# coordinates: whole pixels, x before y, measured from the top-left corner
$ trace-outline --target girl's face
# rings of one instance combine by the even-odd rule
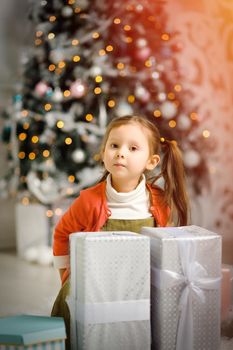
[[[137,123],[132,123],[113,128],[110,132],[103,153],[103,160],[106,170],[111,174],[112,186],[119,192],[126,192],[131,191],[137,187],[141,177],[145,170],[152,170],[158,163],[160,159],[158,155],[152,155],[150,151],[149,138],[149,132],[144,127]]]

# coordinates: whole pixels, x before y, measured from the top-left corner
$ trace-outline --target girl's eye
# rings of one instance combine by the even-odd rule
[[[130,150],[132,151],[136,151],[137,149],[137,147],[135,146],[131,146]]]
[[[117,144],[114,143],[109,146],[112,148],[117,148]]]

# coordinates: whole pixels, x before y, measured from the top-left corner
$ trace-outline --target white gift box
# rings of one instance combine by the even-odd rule
[[[217,350],[220,346],[220,295],[221,273],[221,236],[195,225],[183,227],[148,228],[144,227],[141,231],[142,234],[150,237],[151,241],[151,297],[152,311],[151,315],[152,321],[152,349],[161,350]]]
[[[71,342],[73,350],[149,350],[151,345],[150,318],[150,239],[131,232],[100,232],[70,234],[71,276],[71,292],[68,302],[71,314]]]

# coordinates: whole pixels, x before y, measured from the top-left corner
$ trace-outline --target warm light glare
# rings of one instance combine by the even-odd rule
[[[190,115],[190,118],[193,120],[198,120],[198,114],[194,112],[193,111]]]
[[[60,61],[58,64],[58,67],[62,69],[63,68],[64,68],[66,64],[65,63],[64,61]]]
[[[22,151],[18,153],[18,158],[20,159],[24,159],[26,155],[25,156],[25,152]]]
[[[49,157],[50,154],[49,150],[45,150],[43,151],[43,155],[45,158]]]
[[[69,97],[71,93],[70,90],[65,90],[63,94],[64,94],[64,97]]]
[[[112,108],[115,107],[115,103],[116,104],[114,100],[109,100],[108,103],[108,107]]]
[[[89,113],[87,115],[86,113],[85,119],[89,122],[91,122],[93,119],[93,115]]]
[[[71,184],[72,183],[75,181],[75,176],[74,175],[70,175],[69,177],[68,175],[68,180]]]
[[[113,22],[115,23],[113,24],[120,24],[121,23],[121,19],[119,18],[115,18]]]
[[[72,144],[72,139],[69,137],[68,136],[65,140],[65,143],[68,145]]]
[[[50,64],[48,68],[50,72],[51,71],[52,72],[53,71],[57,68],[56,67],[54,64]]]
[[[26,206],[29,205],[29,198],[27,197],[23,197],[22,200],[22,204]]]
[[[106,53],[107,52],[103,49],[101,49],[100,51],[99,49],[99,54],[100,56],[104,56]]]
[[[58,126],[56,127],[60,129],[64,127],[64,122],[60,120],[59,120],[56,125]]]
[[[208,130],[204,130],[203,133],[202,133],[204,138],[206,138],[210,137],[210,131]]]
[[[24,141],[27,137],[27,134],[25,133],[20,133],[18,137],[20,141]]]
[[[162,40],[167,41],[171,38],[170,37],[169,34],[165,33],[163,33],[161,37]]]
[[[49,33],[48,35],[48,39],[51,40],[55,38],[55,34],[53,33]]]
[[[98,83],[102,82],[103,79],[102,76],[98,75],[97,77],[96,75],[95,81]]]
[[[49,17],[49,21],[51,22],[55,22],[56,20],[56,16],[53,15]]]
[[[63,210],[61,208],[57,208],[55,209],[55,213],[57,216],[61,216],[63,214]]]
[[[38,143],[39,139],[39,137],[37,136],[33,136],[31,139],[32,143]]]
[[[180,84],[176,84],[174,87],[174,89],[176,92],[180,92],[182,90],[182,86]]]
[[[38,46],[42,44],[42,40],[40,39],[36,39],[35,41],[35,45]]]
[[[168,95],[168,99],[170,100],[174,100],[175,98],[175,94],[173,92],[169,92]]]
[[[98,32],[94,32],[92,35],[93,39],[95,39],[99,38],[100,34]]]
[[[161,117],[161,111],[157,109],[155,111],[154,109],[153,115],[156,117]]]
[[[34,152],[30,152],[28,157],[29,157],[30,160],[34,160],[36,158],[36,154]]]
[[[36,37],[41,37],[43,34],[43,32],[41,31],[37,31],[36,33]]]
[[[96,95],[101,94],[102,91],[100,87],[96,87],[94,90],[94,92]]]
[[[23,125],[23,129],[26,130],[28,130],[30,125],[29,123],[24,123]]]
[[[127,101],[128,99],[128,102],[132,104],[133,103],[135,102],[135,96],[133,95],[129,95]]]
[[[79,44],[79,40],[75,39],[72,40],[72,45],[75,46],[77,46]]]
[[[131,26],[129,25],[125,25],[124,28],[125,31],[130,31],[131,30]]]
[[[173,128],[176,127],[176,121],[175,120],[171,120],[170,122],[169,120],[169,127]]]
[[[52,105],[48,103],[46,104],[45,104],[44,108],[46,111],[50,111],[52,107]]]
[[[74,57],[73,55],[73,62],[79,62],[81,58],[80,57],[79,55],[75,55]]]
[[[52,217],[53,215],[53,211],[51,210],[47,210],[46,213],[47,217]]]
[[[22,117],[27,117],[29,113],[28,110],[22,110],[21,113]]]
[[[119,62],[117,65],[117,69],[121,70],[124,69],[125,65],[123,63]]]
[[[106,47],[106,51],[109,52],[113,51],[113,46],[112,45],[109,45]]]

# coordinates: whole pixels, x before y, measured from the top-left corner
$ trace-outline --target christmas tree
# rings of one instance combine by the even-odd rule
[[[80,190],[97,182],[101,175],[101,167],[98,154],[99,146],[107,124],[112,118],[130,114],[143,115],[158,125],[162,137],[177,141],[184,153],[184,160],[191,183],[198,192],[205,169],[202,135],[198,133],[198,122],[196,112],[188,110],[187,106],[183,104],[185,94],[179,82],[179,67],[174,55],[179,49],[175,34],[169,31],[164,1],[132,0],[119,1],[91,0],[43,0],[32,2],[30,16],[35,26],[35,37],[34,46],[24,62],[24,75],[21,89],[13,98],[13,105],[2,114],[5,122],[2,134],[3,141],[8,145],[9,171],[1,184],[2,189],[7,187],[10,192],[17,192],[21,199],[35,199],[44,204],[51,204],[64,197],[77,196]]]

